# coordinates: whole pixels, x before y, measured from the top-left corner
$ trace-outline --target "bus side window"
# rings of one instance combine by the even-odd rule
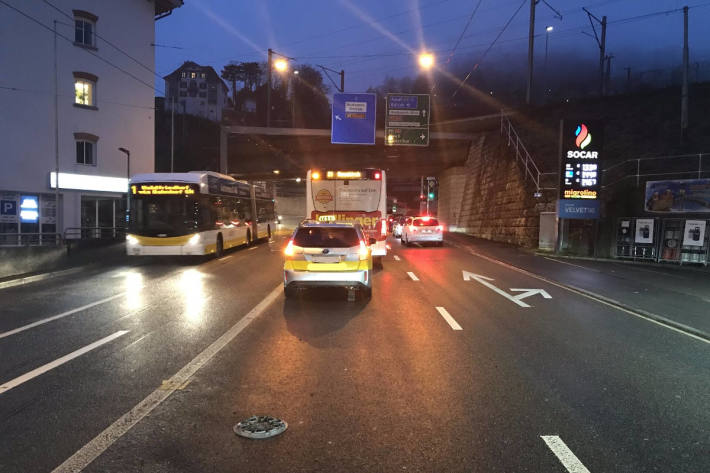
[[[202,230],[212,229],[214,227],[215,217],[215,213],[210,198],[206,196],[201,196],[199,199],[199,214],[198,221],[199,229]]]

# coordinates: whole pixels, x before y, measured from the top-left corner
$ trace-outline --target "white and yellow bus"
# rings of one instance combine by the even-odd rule
[[[221,257],[223,250],[244,244],[249,245],[260,238],[271,237],[271,233],[276,230],[276,219],[273,200],[266,190],[215,172],[202,171],[183,173],[155,173],[134,175],[129,182],[130,211],[126,241],[127,255],[201,255],[214,254]]]
[[[380,266],[382,262],[382,257],[386,255],[386,238],[387,234],[386,215],[386,172],[380,169],[362,169],[358,170],[308,170],[306,184],[307,218],[320,221],[359,222],[367,238],[375,238],[376,243],[370,246],[375,265]]]

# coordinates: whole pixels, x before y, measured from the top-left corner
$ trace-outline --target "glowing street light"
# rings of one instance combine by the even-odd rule
[[[554,27],[552,26],[547,26],[546,28],[546,32],[550,32],[554,30]]]
[[[274,66],[277,71],[282,72],[286,71],[288,68],[288,64],[286,60],[284,59],[278,59],[274,62]]]
[[[427,70],[433,67],[435,60],[435,56],[431,53],[421,53],[418,58],[418,60],[420,67]]]

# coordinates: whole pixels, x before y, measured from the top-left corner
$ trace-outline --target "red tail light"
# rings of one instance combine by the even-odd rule
[[[374,175],[374,179],[376,180],[380,180],[381,178],[381,173],[379,172],[375,172]]]

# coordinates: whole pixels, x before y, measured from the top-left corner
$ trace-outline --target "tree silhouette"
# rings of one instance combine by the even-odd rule
[[[245,82],[245,70],[244,66],[240,63],[236,63],[232,62],[224,66],[221,72],[221,77],[230,83],[232,87],[232,96],[233,108],[236,110],[237,103],[236,98],[236,82],[239,81]]]

